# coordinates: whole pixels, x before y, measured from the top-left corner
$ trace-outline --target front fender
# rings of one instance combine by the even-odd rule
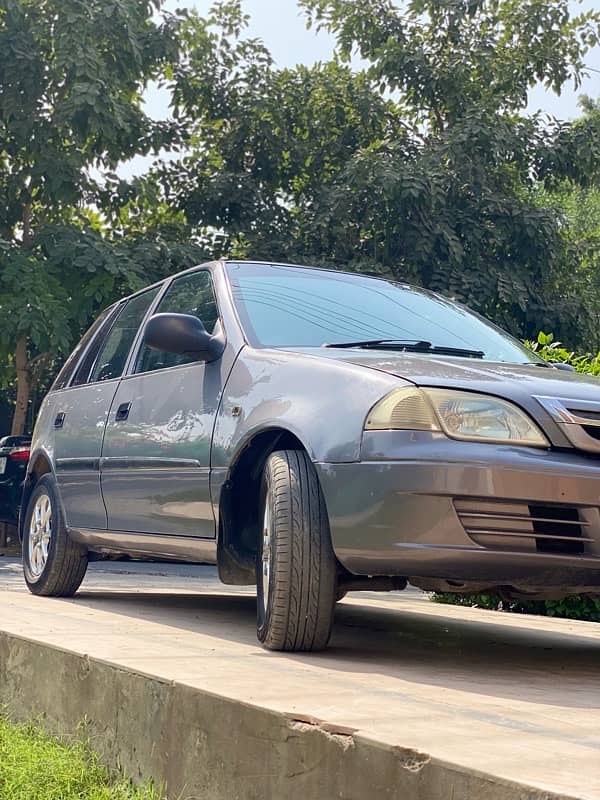
[[[276,428],[288,431],[303,443],[313,462],[343,463],[359,460],[362,434],[365,419],[371,407],[382,397],[394,388],[410,384],[397,377],[349,363],[298,353],[275,350],[254,350],[247,347],[240,353],[227,382],[214,429],[211,464],[214,469],[227,469],[245,445],[256,433]]]

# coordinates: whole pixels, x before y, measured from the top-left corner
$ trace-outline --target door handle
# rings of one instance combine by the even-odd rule
[[[131,402],[126,403],[122,403],[118,408],[116,412],[116,418],[115,416],[116,421],[124,421],[128,419],[129,414],[131,406]]]
[[[65,412],[59,412],[55,418],[54,423],[54,428],[56,429],[60,429],[63,427],[66,415]]]

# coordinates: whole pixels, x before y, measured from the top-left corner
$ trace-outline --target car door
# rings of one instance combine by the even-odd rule
[[[102,490],[107,510],[109,530],[209,538],[215,537],[215,523],[210,496],[210,451],[213,427],[222,389],[231,364],[227,356],[212,363],[197,362],[193,357],[163,353],[150,349],[140,340],[138,351],[118,388],[109,417],[102,454]],[[157,306],[156,313],[195,314],[210,333],[221,325],[210,270],[202,269],[174,279]]]
[[[99,466],[105,427],[111,405],[134,337],[158,289],[153,288],[113,308],[101,319],[98,332],[82,357],[69,386],[59,389],[53,397],[52,422],[54,430],[54,460],[57,480],[68,526],[76,528],[107,529],[106,511],[102,497]],[[56,385],[62,386],[61,373]]]

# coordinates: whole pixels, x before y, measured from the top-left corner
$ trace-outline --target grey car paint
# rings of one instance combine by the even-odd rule
[[[213,465],[214,469],[227,468],[248,439],[261,430],[280,427],[293,433],[302,442],[313,461],[350,462],[359,460],[362,428],[368,410],[387,392],[409,383],[378,372],[371,372],[346,361],[330,361],[317,356],[278,350],[255,350],[248,347],[236,361],[227,386],[226,399],[219,411],[213,442]],[[241,411],[236,417],[231,414],[233,407]]]
[[[107,522],[106,511],[102,496],[100,481],[100,462],[105,426],[113,398],[120,382],[113,380],[63,390],[51,396],[42,412],[43,426],[38,424],[36,430],[45,429],[44,448],[52,457],[65,514],[70,524],[75,527],[106,528]],[[63,427],[54,427],[61,418]]]
[[[216,556],[216,552],[192,540],[214,541],[221,523],[222,489],[228,485],[239,459],[256,437],[270,431],[288,431],[302,443],[317,468],[329,515],[334,550],[341,564],[352,574],[405,575],[422,586],[436,580],[453,580],[455,589],[468,585],[511,585],[519,591],[535,592],[549,586],[570,590],[600,587],[600,461],[575,446],[563,423],[535,396],[565,398],[593,412],[600,395],[598,380],[531,365],[482,362],[473,359],[411,354],[394,355],[322,348],[260,349],[248,346],[221,263],[211,265],[228,345],[219,364],[173,369],[143,377],[130,375],[132,359],[115,398],[100,463],[110,524],[87,524],[71,504],[65,510],[71,534],[94,549],[190,558]],[[552,443],[553,450],[454,441],[441,434],[409,432],[363,432],[366,417],[372,406],[392,389],[413,384],[471,390],[496,395],[518,404],[537,420]],[[526,509],[562,506],[576,510],[583,534],[576,553],[543,551],[545,533],[532,533],[523,520]],[[57,469],[54,436],[50,428],[57,394],[47,397],[35,431],[30,476],[35,469],[37,455],[45,453],[53,469]],[[165,436],[165,427],[192,414],[199,415],[187,434]],[[126,426],[115,426],[113,409],[126,400],[136,410]],[[90,503],[83,482],[78,490],[81,509]],[[518,531],[501,530],[502,520],[513,519]],[[208,436],[213,410],[214,420],[208,468]],[[148,425],[150,437],[143,445],[138,435]],[[492,531],[474,533],[485,523]],[[475,530],[469,519],[480,520]]]
[[[413,354],[399,354],[382,358],[380,354],[361,354],[331,349],[328,354],[331,358],[348,360],[353,363],[400,377],[419,386],[461,388],[501,397],[519,405],[540,423],[554,445],[561,447],[570,446],[569,440],[559,426],[553,423],[553,418],[536,399],[537,395],[574,399],[579,402],[600,403],[600,381],[596,378],[576,373],[566,372],[533,364],[516,364],[475,361],[471,359],[455,358],[424,357]],[[308,347],[304,352],[312,353]]]
[[[394,574],[399,564],[409,575],[436,577],[460,582],[491,579],[495,584],[516,585],[527,591],[539,592],[543,586],[575,585],[600,588],[600,531],[598,466],[591,460],[572,454],[554,453],[523,447],[456,442],[450,446],[446,438],[432,433],[393,432],[390,437],[374,431],[365,433],[361,463],[352,465],[320,464],[318,469],[329,512],[331,528],[337,556],[351,572],[373,574]],[[562,504],[576,507],[584,527],[585,549],[580,555],[538,553],[535,538],[524,534],[531,528],[516,519],[527,515],[532,504],[539,506]],[[525,535],[507,540],[504,530],[514,528]],[[475,536],[469,531],[471,521],[482,533]],[[470,520],[461,514],[461,504],[466,504]]]
[[[101,472],[102,493],[107,510],[107,528],[112,531],[205,538],[215,538],[216,530],[210,492],[211,443],[216,413],[228,375],[242,345],[241,339],[234,332],[221,359],[213,363],[196,363],[132,375],[143,342],[141,334],[136,337],[126,372],[115,395],[107,423],[102,451]],[[148,316],[157,308],[170,282],[166,282]],[[231,322],[225,323],[222,313],[220,327],[225,339]],[[122,405],[128,408],[127,418],[119,420],[117,411]],[[217,288],[220,284],[213,270],[209,269]]]
[[[194,364],[127,377],[120,383],[108,421],[102,455],[102,490],[108,511],[108,528],[113,530],[206,537],[215,537],[215,523],[210,494],[210,474],[211,442],[215,418],[223,389],[236,354],[230,346],[218,362],[207,364]],[[116,420],[116,409],[123,403],[130,405],[129,417],[124,421]]]

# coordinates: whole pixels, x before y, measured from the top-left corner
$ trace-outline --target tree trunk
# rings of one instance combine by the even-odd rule
[[[25,431],[31,386],[31,376],[28,356],[27,337],[23,335],[17,340],[15,355],[16,379],[17,395],[11,431],[11,435],[22,435]],[[31,223],[32,209],[31,202],[27,202],[23,209],[23,228],[22,245],[25,250],[31,249],[33,241],[33,232]]]
[[[23,336],[17,342],[15,356],[15,360],[17,379],[17,393],[15,410],[13,418],[11,435],[19,435],[24,434],[30,395],[30,380],[27,345],[27,339]]]

